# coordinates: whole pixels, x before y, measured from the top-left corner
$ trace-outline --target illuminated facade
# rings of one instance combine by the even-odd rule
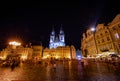
[[[50,37],[49,48],[45,48],[43,51],[43,58],[53,58],[60,59],[67,58],[72,59],[76,59],[76,50],[74,46],[73,45],[71,46],[65,46],[65,35],[63,29],[62,31],[62,26],[59,32],[59,35],[58,36],[56,35],[54,30],[52,30]]]
[[[32,57],[37,58],[42,58],[42,51],[43,47],[40,45],[36,45],[32,46],[33,51],[32,56]]]
[[[46,58],[53,58],[60,59],[67,58],[72,59],[76,59],[76,50],[74,46],[73,45],[71,46],[60,46],[56,48],[48,49],[50,48],[45,48],[43,52],[43,56],[44,60]]]
[[[91,56],[95,56],[97,54],[96,41],[94,40],[95,38],[95,34],[94,33],[96,32],[92,31],[90,30],[92,29],[89,29],[85,32],[87,33],[83,33],[83,37],[81,41],[81,48],[83,56],[87,57],[88,55],[88,57]]]
[[[96,27],[96,31],[92,31],[89,29],[85,32],[87,33],[83,33],[83,38],[81,40],[81,46],[82,54],[85,56],[90,57],[88,56],[93,57],[101,57],[99,56],[104,57],[109,56],[109,54],[115,54],[119,55],[120,53],[120,14],[118,14],[113,20],[112,22],[107,25],[102,24],[98,24]]]
[[[59,36],[56,35],[54,30],[52,30],[50,37],[49,47],[50,49],[53,48],[57,48],[59,46],[65,46],[65,35],[61,27],[59,34]]]
[[[109,30],[110,30],[113,42],[113,44],[114,52],[120,55],[120,14],[118,14],[113,20],[110,24],[109,22]]]
[[[14,43],[13,41],[12,43],[8,43],[10,44],[4,49],[0,52],[0,55],[1,59],[13,58],[18,57],[19,57],[24,60],[27,59],[31,59],[32,57],[32,52],[33,52],[32,48],[28,47],[24,47],[20,45],[21,44],[16,42]]]
[[[104,24],[98,24],[96,28],[95,38],[97,47],[98,48],[97,52],[98,50],[98,56],[103,56],[103,57],[107,56],[113,52],[115,52],[115,48],[114,47],[112,38],[111,33],[109,30],[109,26],[104,26]]]

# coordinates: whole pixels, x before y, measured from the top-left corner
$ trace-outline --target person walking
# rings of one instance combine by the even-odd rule
[[[11,71],[13,71],[15,67],[15,60],[13,58],[11,66]]]
[[[54,73],[56,70],[56,63],[54,62],[53,67]]]
[[[81,62],[82,67],[84,67],[84,58],[81,58],[80,62]]]

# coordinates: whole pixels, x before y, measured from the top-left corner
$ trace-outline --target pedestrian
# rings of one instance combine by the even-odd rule
[[[88,64],[88,60],[86,59],[84,59],[84,65],[87,69]]]
[[[56,63],[54,63],[53,65],[54,73],[56,70]]]
[[[84,65],[84,59],[82,57],[80,61],[83,68]]]
[[[13,71],[15,67],[15,60],[13,58],[11,66],[11,71]]]

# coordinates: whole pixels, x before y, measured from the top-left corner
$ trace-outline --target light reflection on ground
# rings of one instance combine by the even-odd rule
[[[88,63],[90,64],[86,67],[82,67],[80,63],[76,61],[72,62],[70,61],[68,62],[63,62],[65,63],[59,62],[57,62],[57,66],[56,70],[53,69],[51,65],[46,65],[48,66],[37,64],[33,65],[29,64],[22,64],[21,66],[17,67],[16,67],[12,72],[10,67],[4,68],[1,67],[0,70],[0,81],[51,81],[49,80],[58,81],[72,81],[70,80],[75,81],[118,81],[120,80],[119,75],[120,77],[120,71],[114,68],[114,66],[110,64],[109,65],[105,63]]]

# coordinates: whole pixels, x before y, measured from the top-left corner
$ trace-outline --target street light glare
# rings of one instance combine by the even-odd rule
[[[21,43],[14,41],[13,42],[9,42],[10,45],[14,45],[17,46],[21,45]]]
[[[91,28],[91,31],[95,31],[95,28]]]

